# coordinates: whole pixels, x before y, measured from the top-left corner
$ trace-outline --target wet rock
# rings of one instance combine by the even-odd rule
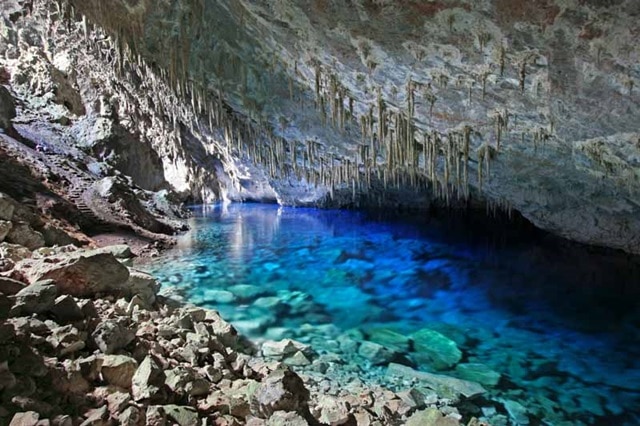
[[[9,278],[0,276],[0,293],[9,296],[16,295],[19,291],[23,290],[26,286],[25,284],[19,281]]]
[[[407,419],[406,426],[458,426],[460,425],[459,421],[453,418],[444,416],[441,412],[434,408],[430,408],[425,410],[416,412]]]
[[[458,348],[455,342],[438,332],[430,329],[422,329],[412,334],[413,346],[416,353],[411,355],[419,364],[423,363],[427,363],[437,370],[444,370],[450,368],[459,362],[462,357],[462,353]]]
[[[86,297],[102,293],[112,294],[121,292],[129,277],[129,270],[110,254],[86,254],[82,251],[60,255],[59,261],[53,262],[48,258],[23,260],[16,265],[16,269],[20,271],[29,283],[45,279],[52,279],[61,293],[67,294],[77,297]]]
[[[303,417],[298,414],[294,412],[276,411],[269,418],[266,422],[266,426],[308,426],[309,424]]]
[[[20,222],[16,223],[14,222],[12,227],[5,238],[9,243],[18,244],[32,250],[45,246],[45,241],[43,235],[39,232],[32,229],[29,224]]]
[[[168,420],[175,422],[179,426],[199,426],[200,424],[199,417],[197,411],[193,407],[187,406],[170,405],[166,405],[162,407],[166,415]]]
[[[24,412],[15,414],[8,426],[34,426],[38,425],[38,420],[39,422],[40,417],[38,413],[33,411]]]
[[[315,416],[322,424],[326,424],[332,426],[336,426],[349,423],[353,418],[350,412],[350,408],[348,403],[341,399],[326,395],[321,395],[316,405],[315,410],[319,415]]]
[[[138,367],[132,379],[132,395],[135,401],[148,400],[154,401],[161,398],[164,392],[165,374],[163,370],[152,356],[147,356]]]
[[[387,372],[388,375],[409,379],[414,379],[419,381],[427,387],[436,391],[441,396],[447,398],[458,398],[463,395],[466,398],[472,398],[487,392],[480,384],[459,379],[449,376],[429,373],[415,370],[409,367],[400,364],[390,363]]]
[[[306,408],[309,397],[309,391],[305,388],[304,383],[300,377],[292,371],[286,370],[278,370],[265,377],[256,391],[251,397],[251,412],[258,417],[264,418],[268,418],[275,412],[280,410],[287,411],[296,411]]]
[[[4,241],[5,238],[12,228],[12,223],[8,221],[0,220],[0,242]]]
[[[62,295],[55,299],[54,306],[49,310],[59,322],[64,323],[79,321],[84,318],[84,314],[72,296],[66,295]]]
[[[106,383],[123,388],[128,389],[131,387],[133,377],[138,367],[136,360],[130,357],[122,355],[106,355],[101,358],[101,366],[100,371]]]
[[[384,346],[380,344],[367,341],[363,341],[358,350],[358,354],[363,357],[370,361],[373,365],[383,365],[388,363],[392,361],[395,356],[395,353]]]
[[[15,295],[16,309],[25,314],[40,313],[50,310],[54,306],[58,290],[57,288],[51,280],[47,280],[43,281],[37,281],[21,290]]]
[[[111,354],[131,343],[135,338],[135,332],[128,327],[124,321],[120,320],[105,320],[98,325],[91,336],[98,348],[105,354]]]
[[[461,363],[456,366],[455,370],[458,377],[462,379],[482,384],[482,385],[493,386],[497,385],[501,377],[501,374],[491,369],[486,365],[478,363]]]
[[[0,85],[0,129],[10,129],[12,126],[12,121],[16,116],[16,111],[15,102],[13,98],[8,89]]]

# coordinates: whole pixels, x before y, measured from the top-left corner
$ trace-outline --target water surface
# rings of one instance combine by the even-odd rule
[[[314,345],[318,351],[344,351],[345,336],[360,341],[371,339],[380,343],[379,330],[389,330],[410,337],[419,330],[433,330],[454,342],[463,355],[460,363],[482,364],[502,375],[497,385],[488,387],[492,399],[517,401],[526,407],[531,424],[567,424],[640,425],[640,268],[635,258],[563,243],[528,230],[472,222],[466,228],[423,217],[382,218],[366,213],[278,207],[274,205],[239,205],[196,207],[190,230],[175,248],[145,267],[160,278],[164,291],[198,305],[217,309],[243,333],[255,339],[291,337]],[[438,366],[424,356],[410,342],[408,348],[396,348],[397,360],[418,369],[460,376],[459,368]],[[354,354],[344,354],[367,373],[369,362]],[[373,378],[384,365],[370,368]]]

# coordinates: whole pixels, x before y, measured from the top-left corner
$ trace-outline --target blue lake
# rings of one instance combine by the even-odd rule
[[[633,257],[567,244],[530,230],[482,222],[453,226],[465,220],[429,220],[423,217],[383,217],[361,212],[288,208],[271,205],[239,205],[195,207],[190,232],[181,238],[177,247],[142,265],[160,279],[164,292],[197,305],[217,309],[244,334],[256,340],[290,338],[312,344],[318,352],[345,352],[344,338],[389,345],[389,334],[408,337],[398,347],[391,345],[393,360],[423,370],[469,379],[468,366],[500,374],[498,382],[486,384],[491,401],[516,401],[525,407],[530,424],[568,424],[640,425],[640,263]],[[439,362],[432,354],[421,353],[418,341],[426,329],[433,345],[452,343],[454,361]],[[384,383],[384,362],[343,353],[344,357],[361,366],[364,377]]]

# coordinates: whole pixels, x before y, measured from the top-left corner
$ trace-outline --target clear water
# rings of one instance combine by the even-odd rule
[[[366,339],[372,329],[384,327],[406,335],[428,327],[455,341],[463,354],[462,362],[482,363],[503,375],[497,386],[489,387],[490,398],[516,400],[526,407],[532,424],[573,424],[640,425],[640,268],[636,259],[617,254],[592,253],[589,249],[565,245],[526,231],[512,231],[472,224],[473,235],[443,223],[419,218],[383,219],[356,212],[285,208],[272,205],[246,205],[198,207],[190,224],[192,229],[175,248],[144,267],[160,277],[165,292],[203,306],[217,309],[239,329],[254,339],[291,337],[314,344],[320,351],[337,349],[341,335],[355,335]],[[434,369],[409,352],[402,359],[420,370]],[[258,287],[233,287],[248,284]],[[443,374],[457,375],[455,370]]]

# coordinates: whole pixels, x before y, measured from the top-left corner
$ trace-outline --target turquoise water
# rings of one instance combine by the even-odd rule
[[[498,383],[487,384],[491,401],[517,401],[525,407],[531,424],[567,424],[640,425],[640,269],[637,259],[565,244],[531,231],[474,223],[467,227],[417,217],[381,218],[367,213],[287,208],[271,205],[240,205],[197,207],[189,233],[182,237],[178,246],[144,267],[160,277],[164,292],[204,307],[216,308],[241,331],[256,340],[289,337],[312,344],[320,352],[340,352],[363,369],[363,375],[374,377],[386,363],[364,358],[356,353],[346,353],[344,339],[369,340],[392,347],[394,360],[422,370],[468,378],[457,364],[481,364],[501,375]],[[422,329],[459,349],[458,359],[446,366],[421,352],[416,340]],[[390,331],[412,338],[395,348],[380,330]]]

